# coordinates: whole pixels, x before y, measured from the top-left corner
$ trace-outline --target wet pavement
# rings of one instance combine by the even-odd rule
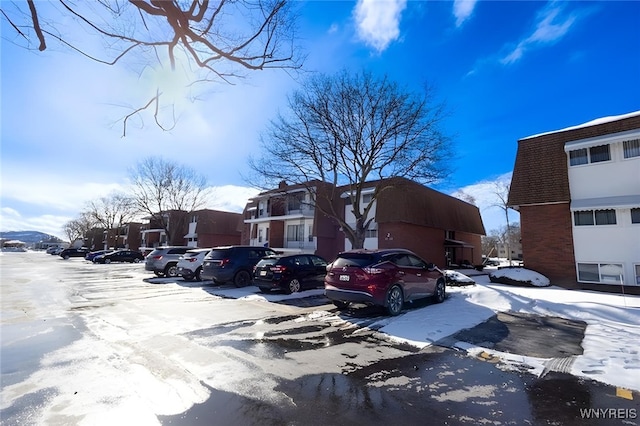
[[[149,278],[136,269],[141,265],[98,265],[62,261],[32,266],[41,281],[6,280],[11,271],[3,263],[1,364],[3,395],[0,416],[3,425],[134,424],[209,425],[361,425],[365,424],[532,425],[639,425],[639,394],[567,374],[574,357],[581,354],[585,322],[511,312],[499,313],[469,330],[462,330],[423,348],[394,340],[379,330],[389,321],[382,309],[356,305],[340,313],[321,295],[268,302],[219,297],[219,287],[166,279]],[[507,362],[506,357],[534,357],[545,361],[545,371],[535,371],[525,363]],[[423,309],[428,316],[431,301],[410,304],[404,314]],[[16,265],[16,278],[25,269]],[[113,409],[123,416],[111,418]]]

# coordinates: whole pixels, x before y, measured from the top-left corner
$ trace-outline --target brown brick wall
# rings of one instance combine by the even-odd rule
[[[379,224],[378,237],[378,247],[382,249],[387,248],[402,248],[410,250],[417,254],[425,260],[434,263],[439,267],[445,267],[444,230],[403,223],[396,222],[394,223],[383,223]],[[478,251],[482,251],[479,246]]]
[[[531,206],[521,206],[520,213],[521,233],[524,263],[527,268],[540,273],[550,279],[552,285],[558,285],[570,288],[578,288],[575,270],[575,259],[573,249],[572,222],[569,203],[554,204]]]

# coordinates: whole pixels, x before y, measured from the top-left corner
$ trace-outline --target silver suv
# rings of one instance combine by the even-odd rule
[[[157,277],[175,277],[178,275],[177,268],[178,259],[189,250],[195,247],[175,246],[168,246],[166,247],[159,247],[146,256],[145,261],[145,270],[154,272]]]

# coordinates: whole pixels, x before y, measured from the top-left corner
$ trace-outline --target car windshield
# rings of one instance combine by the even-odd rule
[[[363,253],[346,253],[340,255],[333,263],[333,267],[336,268],[348,267],[352,266],[359,267],[370,265],[377,260],[371,254]]]

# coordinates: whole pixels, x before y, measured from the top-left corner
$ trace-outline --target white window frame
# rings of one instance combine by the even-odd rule
[[[623,148],[623,159],[630,159],[640,157],[640,138],[635,138],[637,139],[632,139],[626,140],[622,142]],[[628,151],[630,155],[627,156]]]
[[[613,160],[612,152],[611,148],[611,144],[603,143],[604,144],[595,145],[587,147],[583,147],[574,149],[568,151],[568,155],[569,165],[571,167],[583,166],[583,165],[603,163],[609,162]],[[607,147],[608,155],[608,159],[604,160],[593,161],[592,156],[593,155],[592,150],[601,147]],[[582,162],[575,164],[572,163],[572,153],[575,153],[583,151],[586,153],[586,162]],[[577,158],[585,158],[584,156],[576,157]]]
[[[617,225],[618,223],[617,213],[616,209],[588,209],[586,210],[577,210],[573,211],[573,223],[574,227],[589,226],[606,226]],[[605,212],[607,211],[613,211],[614,215],[615,223],[598,223],[598,216],[597,212]],[[591,213],[592,223],[584,224],[577,224],[576,217],[579,214],[583,214],[585,213]]]
[[[578,282],[603,284],[620,285],[624,284],[624,265],[622,262],[618,263],[614,262],[576,262],[576,275]],[[580,278],[580,265],[585,265],[596,266],[598,271],[598,281],[583,279]],[[603,274],[602,269],[608,265],[614,265],[620,268],[621,273],[618,276],[619,278],[615,280],[603,280],[603,277],[613,276],[609,274]]]

